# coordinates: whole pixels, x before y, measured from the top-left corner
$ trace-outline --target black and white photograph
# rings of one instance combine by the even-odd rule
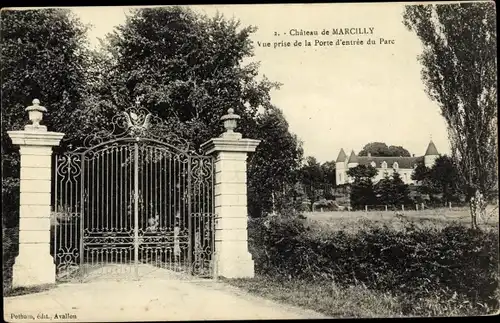
[[[434,2],[323,3],[135,6],[13,7],[1,9],[2,240],[4,321],[10,322],[111,322],[445,317],[479,317],[500,313],[496,6],[493,1]]]

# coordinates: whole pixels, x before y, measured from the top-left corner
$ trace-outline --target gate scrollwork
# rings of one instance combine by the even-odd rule
[[[88,273],[97,267],[102,268],[109,264],[118,264],[135,267],[145,264],[196,275],[209,275],[213,250],[214,220],[214,167],[212,157],[199,155],[191,150],[187,141],[177,136],[172,130],[173,125],[141,108],[133,108],[115,115],[108,129],[88,135],[81,146],[56,156],[53,202],[56,219],[53,226],[52,247],[59,277],[67,277],[69,272],[73,273],[76,266],[81,274]],[[68,215],[69,221],[56,221],[62,213]]]
[[[103,144],[121,139],[154,139],[166,143],[182,152],[188,153],[194,153],[190,149],[189,142],[180,136],[177,132],[176,122],[172,119],[163,119],[158,116],[151,113],[146,108],[136,107],[132,107],[113,116],[109,125],[104,128],[89,134],[83,138],[81,146],[73,148],[71,144],[67,145],[69,150],[80,151],[90,150],[90,148],[99,146]]]

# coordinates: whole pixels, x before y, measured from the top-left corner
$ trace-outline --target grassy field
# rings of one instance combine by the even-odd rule
[[[337,230],[342,230],[350,232],[354,232],[367,226],[377,226],[386,225],[395,229],[401,229],[405,223],[410,222],[414,223],[417,227],[444,227],[452,223],[462,223],[466,225],[470,224],[470,214],[469,208],[452,208],[430,209],[417,211],[415,210],[405,211],[403,216],[397,216],[394,211],[352,211],[310,212],[304,213],[311,228],[322,231]],[[498,227],[499,219],[498,206],[489,206],[487,210],[488,219],[478,219],[478,224],[485,229]]]

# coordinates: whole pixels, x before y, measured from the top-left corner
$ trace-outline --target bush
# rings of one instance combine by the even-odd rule
[[[333,200],[322,199],[314,203],[314,210],[317,211],[321,210],[324,211],[330,211],[339,209],[335,201]]]
[[[18,232],[19,232],[17,227],[13,228],[2,227],[2,252],[3,274],[3,289],[4,293],[11,288],[12,274],[12,267],[14,263],[16,257],[18,253]]]
[[[249,220],[249,248],[256,263],[256,270],[258,274],[278,276],[287,276],[288,270],[278,265],[281,260],[286,261],[293,257],[292,254],[296,252],[295,248],[301,248],[295,239],[307,230],[304,221],[303,217],[293,217],[287,218],[276,216]],[[267,246],[273,246],[268,248]]]
[[[302,218],[277,218],[258,221],[252,221],[249,227],[250,242],[258,274],[273,276],[277,279],[325,280],[334,281],[340,285],[362,284],[370,288],[403,296],[415,302],[430,295],[448,301],[456,293],[455,299],[466,299],[476,307],[486,306],[491,309],[498,309],[498,301],[495,297],[495,293],[498,289],[498,232],[475,230],[456,224],[451,225],[443,229],[433,228],[417,228],[409,222],[401,232],[385,227],[368,227],[356,233],[349,234],[343,231],[332,232],[327,236],[319,236],[306,227]]]

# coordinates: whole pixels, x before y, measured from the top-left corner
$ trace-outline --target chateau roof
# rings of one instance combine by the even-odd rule
[[[343,162],[345,161],[347,157],[343,149],[341,149],[336,160],[336,162]]]
[[[431,155],[439,155],[439,154],[435,145],[432,140],[429,143],[429,144],[425,153],[426,156]]]
[[[354,152],[354,150],[352,150],[349,158],[348,163],[358,163],[358,157]]]
[[[359,156],[357,158],[359,165],[369,165],[373,162],[375,162],[375,168],[382,168],[382,163],[385,161],[387,164],[387,168],[391,168],[396,161],[398,163],[398,167],[404,169],[410,169],[415,167],[419,162],[423,162],[424,156],[416,157],[389,157],[369,156],[371,157],[365,156]]]

